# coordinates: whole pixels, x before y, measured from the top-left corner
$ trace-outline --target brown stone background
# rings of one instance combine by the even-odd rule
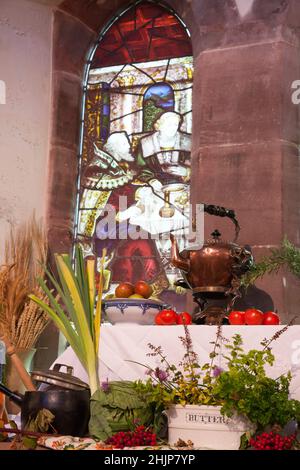
[[[195,70],[193,100],[192,201],[212,203],[234,208],[242,228],[239,241],[252,246],[257,260],[271,248],[279,245],[285,234],[297,245],[300,241],[299,107],[291,102],[291,83],[300,77],[300,51],[299,46],[300,2],[295,0],[169,0],[165,4],[173,7],[190,29],[193,46]],[[81,105],[83,71],[88,52],[102,29],[118,10],[129,4],[127,0],[66,0],[53,6],[52,121],[50,140],[47,216],[49,239],[52,252],[70,249],[74,220],[75,198],[75,184],[77,173],[77,146],[79,138],[79,121]],[[270,294],[284,322],[297,313],[300,297],[299,281],[282,272],[281,275],[266,277],[256,285]],[[233,237],[233,229],[229,222],[206,217],[206,235],[217,226],[226,240]],[[49,346],[53,352],[39,361],[51,363],[57,343],[53,333],[43,336],[40,344]]]

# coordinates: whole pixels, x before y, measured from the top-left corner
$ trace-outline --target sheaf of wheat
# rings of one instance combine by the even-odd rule
[[[29,221],[11,229],[10,235],[6,242],[4,263],[0,267],[0,335],[5,335],[8,340],[17,348],[32,348],[47,325],[49,320],[48,316],[32,301],[28,297],[32,292],[47,301],[37,282],[37,277],[43,277],[47,254],[47,246],[45,234],[41,222],[37,221],[34,214]]]

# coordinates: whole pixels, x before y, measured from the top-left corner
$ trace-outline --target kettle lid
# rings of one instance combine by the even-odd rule
[[[68,365],[58,363],[54,365],[53,370],[41,371],[35,371],[31,372],[32,379],[38,382],[46,383],[46,384],[59,387],[63,389],[75,390],[79,390],[90,389],[89,385],[78,378],[73,376],[73,367]],[[60,372],[61,367],[66,367],[67,372]]]
[[[232,242],[225,241],[221,238],[221,234],[219,230],[217,229],[216,229],[210,234],[211,236],[211,238],[205,241],[204,245],[207,246],[214,246],[226,248],[231,249],[229,248],[237,247],[236,243]]]
[[[213,237],[214,242],[219,242],[221,238],[221,234],[218,229],[216,229],[211,233],[212,239]]]

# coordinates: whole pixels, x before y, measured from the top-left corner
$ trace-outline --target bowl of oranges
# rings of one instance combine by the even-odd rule
[[[158,299],[151,297],[153,293],[152,287],[144,281],[139,281],[134,285],[128,282],[121,283],[115,288],[115,293],[108,296],[102,302],[102,307],[108,321],[113,324],[121,323],[125,324],[127,323],[143,325],[151,325],[155,324],[155,318],[158,312],[165,308],[165,304]]]

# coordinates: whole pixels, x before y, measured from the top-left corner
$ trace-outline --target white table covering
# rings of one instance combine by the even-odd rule
[[[127,361],[135,361],[153,366],[160,365],[159,359],[146,356],[149,351],[148,343],[162,347],[170,363],[178,365],[183,358],[184,350],[178,336],[184,336],[183,326],[145,326],[132,324],[118,325],[103,324],[101,328],[99,363],[99,371],[100,381],[110,380],[130,380],[145,379],[145,367]],[[291,395],[300,400],[300,326],[291,326],[271,345],[276,359],[274,366],[266,368],[274,379],[288,370],[292,371]],[[242,335],[245,351],[255,348],[260,349],[260,342],[265,338],[270,338],[284,326],[222,326],[222,335],[230,340],[236,332]],[[210,342],[215,341],[217,328],[213,326],[191,325],[189,329],[195,350],[198,354],[200,363],[209,362],[209,354],[214,346]],[[56,362],[73,366],[74,375],[88,382],[87,374],[72,350],[69,346],[64,353],[58,357]],[[216,364],[224,368],[224,360],[217,359]],[[224,343],[221,349],[225,353]]]

